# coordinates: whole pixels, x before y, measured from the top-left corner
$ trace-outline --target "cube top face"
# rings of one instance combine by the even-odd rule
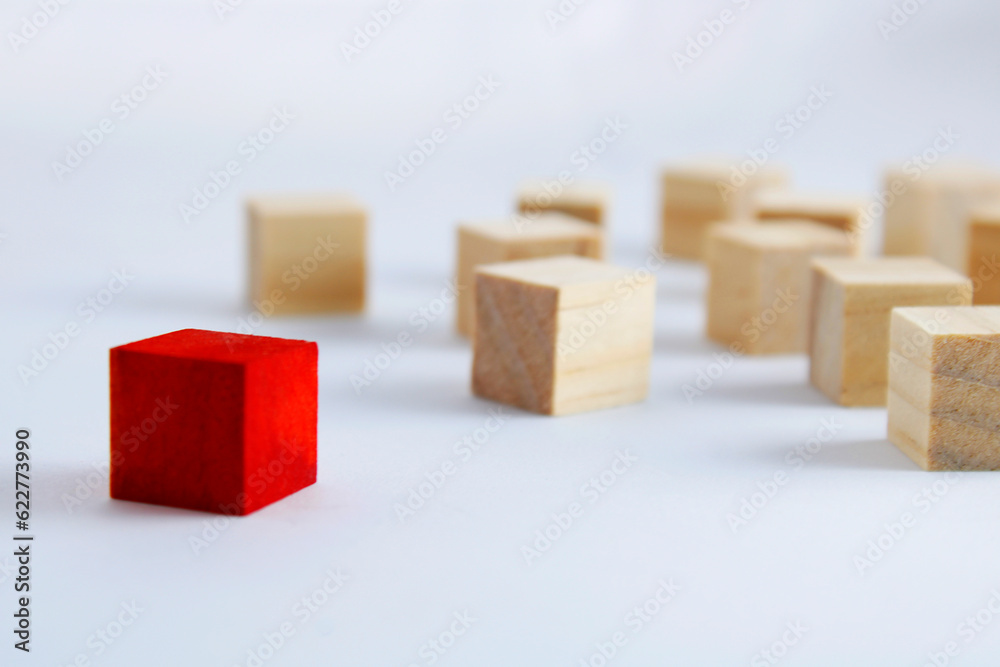
[[[600,225],[604,223],[604,218],[611,199],[611,191],[609,187],[597,184],[585,184],[573,183],[560,186],[562,190],[555,190],[552,186],[546,187],[546,183],[531,183],[520,188],[517,198],[517,210],[523,214],[536,214],[548,211],[561,212],[588,223]]]
[[[563,256],[551,258],[528,260],[480,266],[476,274],[513,281],[539,289],[558,291],[558,303],[560,308],[577,307],[591,303],[600,303],[614,288],[633,277],[634,271],[582,257]]]
[[[476,395],[542,414],[563,415],[641,401],[648,392],[649,367],[652,351],[655,282],[648,273],[641,277],[625,269],[577,258],[555,258],[493,265],[479,270],[476,276],[476,320],[473,371],[473,390]]]
[[[198,361],[238,364],[244,364],[255,360],[305,348],[315,349],[316,344],[304,341],[192,329],[185,329],[138,341],[113,348],[113,351],[134,352]]]
[[[593,225],[566,214],[555,212],[544,212],[530,222],[520,225],[507,220],[487,222],[475,222],[461,223],[460,228],[464,233],[476,236],[486,240],[505,244],[532,243],[542,240],[560,240],[584,238],[600,241],[604,238],[601,230]]]
[[[734,168],[739,168],[744,159],[708,158],[667,166],[662,171],[662,180],[665,185],[669,183],[709,185],[714,186],[720,181],[727,183],[733,174]],[[750,174],[747,179],[762,187],[779,187],[785,185],[788,179],[787,173],[783,168],[771,165],[766,165],[757,169],[756,173]]]
[[[844,196],[822,193],[808,193],[779,190],[761,191],[757,196],[754,204],[756,217],[762,220],[805,219],[815,221],[845,230],[855,230],[859,225],[868,202],[861,197]]]
[[[317,349],[315,343],[289,341],[188,330],[117,347],[110,350],[111,446],[111,494],[112,498],[235,515],[249,514],[316,481]]]
[[[799,250],[806,251],[828,248],[848,250],[850,245],[847,235],[843,232],[822,224],[807,220],[790,220],[765,224],[721,224],[714,227],[711,236],[716,239],[762,252]]]
[[[966,362],[973,357],[981,362],[979,368],[993,378],[989,383],[1000,388],[1000,306],[974,306],[926,307],[895,308],[892,314],[892,346],[910,361],[931,372],[953,374],[956,366],[956,356],[961,356]],[[965,369],[961,374],[967,377],[971,374],[971,369]]]
[[[364,220],[367,216],[367,212],[363,204],[352,195],[345,193],[277,193],[279,194],[259,195],[248,199],[247,205],[252,214],[269,217],[282,221],[291,221],[318,217],[325,218],[351,218]]]
[[[884,257],[864,259],[830,258],[821,258],[813,260],[813,267],[828,279],[843,286],[877,288],[891,286],[903,287],[938,286],[952,286],[960,288],[971,286],[970,281],[960,274],[929,258],[917,257]]]
[[[1000,470],[1000,318],[1000,308],[994,307],[897,308],[893,311],[889,395],[889,439],[926,470]]]

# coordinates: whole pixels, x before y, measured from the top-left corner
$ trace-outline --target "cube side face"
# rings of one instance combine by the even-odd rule
[[[558,290],[481,273],[476,275],[476,318],[472,381],[472,390],[477,396],[541,414],[552,414],[555,366]]]
[[[931,236],[931,256],[948,266],[966,275],[969,269],[970,221],[972,210],[978,206],[990,203],[1000,197],[1000,184],[989,184],[979,183],[960,188],[950,187],[937,188],[930,211],[932,223]]]
[[[990,223],[973,223],[970,229],[969,252],[968,260],[969,274],[973,279],[975,288],[974,301],[976,305],[1000,305],[1000,225],[998,221]]]
[[[844,336],[844,372],[841,404],[852,406],[886,406],[889,374],[890,329],[892,320],[892,309],[901,307],[971,305],[971,285],[966,283],[928,283],[930,284],[849,285],[847,291]]]
[[[559,309],[557,317],[555,381],[553,415],[565,415],[640,402],[648,396],[650,365],[652,356],[655,306],[655,280],[649,279],[619,293],[608,290],[614,297],[589,305]]]
[[[260,303],[270,302],[278,313],[358,312],[364,309],[366,297],[366,250],[367,224],[366,215],[360,211],[323,211],[279,214],[254,212],[251,208],[251,248],[252,298]]]
[[[812,311],[809,330],[810,376],[812,384],[833,400],[839,403],[842,399],[844,372],[844,347],[846,307],[846,291],[844,286],[820,269],[812,267]]]
[[[111,498],[220,513],[223,506],[236,502],[243,490],[244,444],[244,369],[242,365],[209,362],[113,349],[110,354],[111,426]]]
[[[757,321],[752,322],[749,331],[752,338],[757,337],[756,350],[763,354],[784,354],[803,353],[808,350],[809,317],[812,292],[810,265],[813,252],[809,249],[786,251],[771,251],[766,254],[760,267],[760,289],[757,307]]]
[[[460,227],[458,231],[458,250],[456,283],[458,288],[458,294],[456,308],[456,332],[469,338],[473,337],[475,328],[475,269],[480,265],[503,261],[506,257],[505,244],[477,233],[472,230]]]
[[[719,235],[712,235],[709,242],[708,260],[709,272],[709,284],[706,296],[707,302],[707,335],[711,339],[727,346],[739,342],[752,352],[755,347],[749,336],[742,331],[743,327],[750,325],[752,318],[759,313],[754,311],[760,300],[760,271],[761,253]]]
[[[246,368],[244,426],[245,436],[244,494],[239,514],[248,514],[315,483],[317,472],[317,461],[318,349],[315,343],[307,343],[281,354],[267,356],[249,363]]]

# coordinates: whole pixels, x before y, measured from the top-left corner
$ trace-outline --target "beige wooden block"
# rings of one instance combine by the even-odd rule
[[[356,312],[364,309],[366,290],[366,237],[367,215],[364,206],[349,195],[273,195],[254,197],[247,202],[250,241],[249,264],[251,300],[259,310],[262,304],[269,303],[277,314],[340,312]]]
[[[773,166],[755,167],[753,175],[747,176],[738,159],[731,162],[699,162],[668,168],[662,172],[661,243],[664,252],[679,258],[701,260],[705,255],[708,231],[712,225],[722,222],[753,220],[753,200],[759,190],[786,186],[788,178],[783,170]]]
[[[457,284],[459,289],[456,318],[456,330],[463,335],[472,337],[475,327],[475,268],[484,264],[567,255],[572,255],[600,259],[604,258],[604,235],[600,227],[561,213],[542,213],[537,218],[521,223],[506,221],[460,224],[458,231]]]
[[[813,260],[814,280],[813,312],[810,329],[811,382],[831,399],[845,406],[885,406],[887,399],[891,310],[896,307],[971,305],[972,285],[969,279],[928,258],[886,258],[864,259],[821,258]]]
[[[647,396],[653,341],[653,323],[655,300],[655,279],[646,271],[635,272],[586,258],[560,257],[480,266],[476,273],[477,289],[476,325],[472,385],[475,395],[542,414],[561,415],[606,408],[643,400]]]
[[[972,279],[975,292],[973,301],[978,305],[993,305],[1000,304],[1000,206],[975,209],[970,216],[968,274]]]
[[[611,198],[609,187],[596,184],[563,184],[554,180],[549,182],[532,183],[521,188],[517,197],[517,209],[520,214],[531,219],[545,212],[556,212],[566,214],[593,224],[604,225]]]
[[[717,225],[710,234],[708,256],[710,278],[707,296],[707,334],[711,339],[729,346],[738,344],[744,353],[755,354],[803,353],[807,351],[810,307],[812,296],[811,259],[820,255],[849,256],[854,251],[846,233],[822,224],[806,221],[782,221],[763,225]]]
[[[892,317],[889,396],[889,439],[925,470],[1000,470],[1000,307],[982,307],[931,307],[894,309]]]
[[[968,272],[969,234],[969,223],[972,210],[1000,200],[1000,172],[976,165],[940,164],[924,172],[914,167],[890,169],[886,175],[884,196],[888,199],[885,216],[885,230],[884,251],[885,255],[922,255],[931,257],[950,267],[963,273]]]
[[[754,217],[763,222],[769,222],[785,220],[809,220],[841,230],[848,235],[856,254],[861,254],[865,247],[865,242],[868,226],[866,212],[869,202],[863,198],[822,193],[810,193],[788,190],[767,190],[759,193],[754,200]]]

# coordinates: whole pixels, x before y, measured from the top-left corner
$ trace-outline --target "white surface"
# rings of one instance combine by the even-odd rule
[[[572,167],[572,153],[617,115],[630,124],[623,137],[582,176],[615,185],[614,256],[622,265],[640,265],[655,234],[655,166],[694,153],[743,153],[775,135],[775,123],[821,84],[836,92],[832,101],[779,151],[803,187],[875,192],[880,165],[924,150],[941,127],[952,124],[961,137],[955,153],[997,161],[995,2],[930,3],[886,42],[874,23],[892,11],[890,2],[753,4],[687,72],[678,73],[671,55],[727,4],[590,1],[552,34],[543,15],[556,2],[411,3],[355,63],[345,64],[338,47],[379,3],[246,2],[220,22],[208,2],[72,2],[22,50],[0,59],[2,125],[0,282],[7,314],[0,336],[5,360],[0,392],[1,469],[12,470],[14,428],[31,427],[34,458],[34,652],[26,657],[0,645],[0,664],[70,665],[81,654],[95,665],[247,665],[247,653],[287,620],[297,631],[266,665],[427,665],[420,648],[448,627],[453,613],[468,610],[478,620],[438,665],[577,665],[620,630],[629,637],[611,665],[749,664],[795,621],[809,629],[780,663],[816,666],[919,664],[954,640],[962,651],[953,664],[992,665],[1000,648],[999,619],[966,643],[956,627],[986,605],[1000,578],[996,476],[967,475],[924,514],[913,497],[944,477],[921,472],[884,440],[884,410],[839,410],[806,386],[805,359],[741,359],[691,406],[681,393],[720,351],[702,340],[701,269],[678,264],[661,271],[652,393],[643,405],[558,420],[517,413],[411,520],[401,524],[392,506],[454,454],[453,443],[483,425],[490,405],[468,395],[469,351],[451,332],[451,313],[434,325],[359,397],[348,381],[444,289],[451,270],[454,220],[506,214],[517,182]],[[258,333],[317,340],[322,351],[319,484],[232,525],[198,556],[188,544],[210,515],[108,501],[104,483],[71,514],[62,501],[107,455],[107,348],[185,326],[235,331],[244,316],[242,198],[247,191],[327,187],[355,190],[373,211],[371,309],[363,319],[268,320]],[[298,118],[192,225],[184,226],[176,209],[263,124],[275,105],[286,105]],[[382,173],[490,73],[503,85],[396,193],[386,189]],[[57,181],[50,165],[156,63],[169,77],[68,179]],[[805,442],[830,418],[843,428],[790,480],[747,527],[734,534],[726,519]],[[586,512],[537,562],[527,565],[520,549],[573,501],[583,501]],[[83,330],[38,378],[23,386],[16,369],[70,320]],[[852,560],[907,510],[918,516],[916,525],[863,577]],[[351,580],[305,624],[294,614],[297,601],[321,586],[329,568],[340,568]],[[610,466],[619,450],[639,460],[595,505],[581,499],[580,486]],[[662,578],[683,589],[647,627],[634,635],[624,616],[656,593]],[[92,323],[76,310],[124,266],[136,278]],[[99,657],[87,641],[133,599],[145,611]],[[13,29],[35,4],[18,0],[3,9],[4,30]],[[0,611],[11,625],[12,581],[0,570]],[[0,496],[12,509],[10,473],[2,474]]]

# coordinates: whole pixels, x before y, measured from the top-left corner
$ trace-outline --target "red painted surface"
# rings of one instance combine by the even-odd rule
[[[187,329],[113,348],[110,352],[111,421],[111,494],[112,498],[236,515],[248,514],[316,482],[317,420],[317,345],[310,342]]]

